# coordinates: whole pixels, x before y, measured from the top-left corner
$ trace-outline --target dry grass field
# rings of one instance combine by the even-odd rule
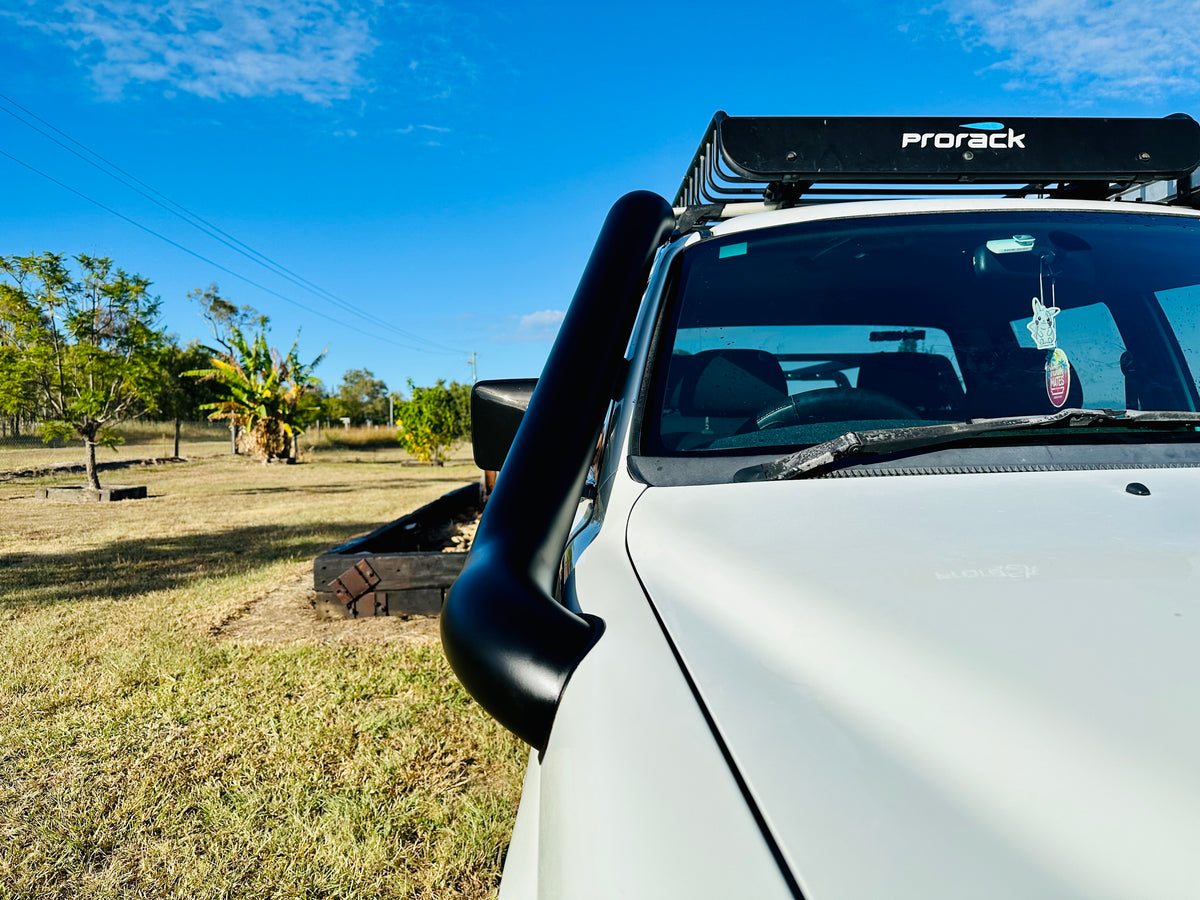
[[[47,445],[35,433],[15,438],[10,436],[0,437],[0,479],[4,479],[7,473],[26,471],[34,468],[58,465],[83,465],[83,446],[77,440],[69,443],[55,442]],[[119,432],[126,442],[115,449],[97,448],[97,463],[109,463],[139,459],[171,457],[173,450],[173,423],[131,422],[121,425]],[[220,423],[184,423],[181,433],[180,455],[186,459],[227,453],[229,446],[228,430]]]
[[[46,444],[37,434],[24,434],[19,437],[0,436],[0,481],[6,473],[23,472],[40,467],[83,464],[83,449],[79,442]],[[384,426],[346,428],[336,425],[332,427],[312,427],[300,437],[301,456],[339,450],[393,451],[402,459],[408,459],[398,448],[395,429]],[[106,463],[172,457],[174,448],[174,426],[171,422],[131,421],[120,424],[116,430],[124,442],[117,448],[97,448],[97,463]],[[228,454],[230,444],[228,428],[224,422],[184,422],[181,429],[180,456],[187,459]]]
[[[244,458],[218,455],[186,462],[100,473],[104,484],[147,484],[150,499],[107,504],[69,504],[33,500],[38,485],[79,482],[78,474],[0,480],[0,897],[213,897],[486,897],[492,895],[516,806],[525,754],[520,744],[488,719],[453,679],[428,620],[320,621],[310,607],[306,564],[314,555],[478,477],[465,452],[444,468],[409,466],[399,449],[311,451],[302,465],[263,465]],[[0,449],[0,470],[11,466],[8,452]]]

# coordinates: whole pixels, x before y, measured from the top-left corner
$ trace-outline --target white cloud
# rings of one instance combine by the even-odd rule
[[[152,84],[170,92],[184,92],[211,98],[295,95],[319,105],[349,97],[353,90],[365,84],[359,65],[377,47],[365,10],[342,0],[172,0],[67,0],[63,2],[39,2],[0,16],[61,38],[74,52],[104,95],[119,98],[131,85]]]
[[[521,316],[519,322],[519,330],[526,331],[552,329],[556,330],[565,317],[565,310],[544,310]]]
[[[945,0],[934,9],[944,13],[968,47],[988,47],[1003,58],[992,67],[1012,74],[1006,89],[1060,89],[1081,100],[1108,98],[1154,100],[1181,92],[1191,97],[1200,91],[1200,5],[1193,0],[1143,0],[1138,4],[1101,0]]]
[[[517,317],[517,327],[516,332],[498,336],[493,339],[503,342],[522,342],[551,341],[555,338],[566,313],[562,310],[543,310]]]

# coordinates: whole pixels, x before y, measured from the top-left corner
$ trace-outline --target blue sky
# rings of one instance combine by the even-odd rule
[[[671,198],[712,113],[820,115],[950,115],[990,120],[1019,115],[1163,115],[1180,110],[1200,116],[1200,6],[1189,0],[1147,0],[1136,5],[1088,0],[952,0],[941,2],[782,4],[527,4],[384,2],[373,0],[0,0],[0,254],[54,251],[107,256],[154,281],[168,327],[182,339],[205,337],[204,324],[185,294],[215,282],[225,297],[270,315],[274,343],[287,346],[299,330],[303,356],[329,351],[317,372],[332,389],[347,369],[367,367],[392,387],[471,378],[468,354],[475,352],[480,378],[537,375],[607,209],[623,192],[645,187]],[[290,272],[291,281],[188,224],[166,198]],[[142,195],[110,177],[89,151],[121,169]]]

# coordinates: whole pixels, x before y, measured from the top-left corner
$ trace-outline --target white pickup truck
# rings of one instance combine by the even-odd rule
[[[474,397],[476,458],[483,468],[502,468],[470,557],[442,612],[443,646],[460,679],[482,705],[534,748],[499,895],[503,898],[805,898],[809,900],[1194,900],[1200,893],[1200,196],[1191,183],[1200,158],[1200,126],[1188,116],[1146,119],[739,118],[716,114],[673,202],[639,191],[613,206],[540,380],[480,383]]]

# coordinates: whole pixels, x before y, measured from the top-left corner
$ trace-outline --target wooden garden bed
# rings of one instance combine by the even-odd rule
[[[464,540],[454,540],[463,530],[469,531],[484,506],[481,484],[475,483],[448,493],[437,500],[362,537],[323,553],[314,560],[313,576],[318,608],[333,614],[357,618],[385,615],[438,615],[446,593],[463,568],[469,547]]]

